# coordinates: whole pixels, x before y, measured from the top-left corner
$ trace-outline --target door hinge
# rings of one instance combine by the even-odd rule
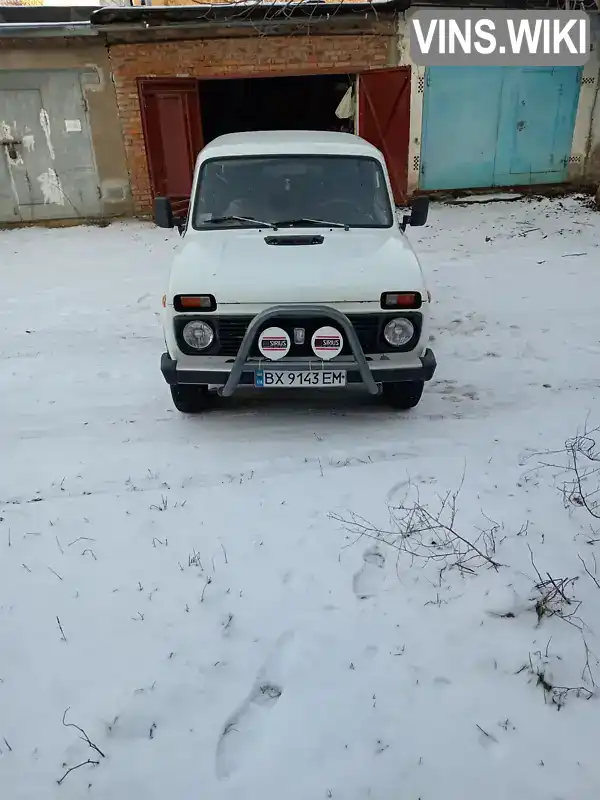
[[[86,113],[89,111],[87,100],[83,94],[82,96],[82,100],[83,108]]]
[[[101,187],[99,186],[97,186],[97,191],[98,199],[102,199],[102,194]]]
[[[426,85],[427,87],[431,86],[431,81],[430,72],[428,71],[426,75]]]
[[[423,161],[421,161],[420,168],[420,172],[423,176],[425,173],[425,165]]]

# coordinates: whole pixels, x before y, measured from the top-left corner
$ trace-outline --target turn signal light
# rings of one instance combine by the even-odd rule
[[[381,295],[381,307],[385,309],[417,309],[421,307],[422,303],[422,298],[420,293],[416,292],[406,292],[402,293],[396,292],[388,292]]]
[[[212,311],[216,309],[217,305],[214,296],[210,295],[176,295],[173,302],[174,308],[177,312],[196,311]]]

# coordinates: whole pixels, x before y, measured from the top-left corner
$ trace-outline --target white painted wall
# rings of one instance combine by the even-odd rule
[[[586,181],[600,185],[600,14],[590,15],[591,23],[592,52],[590,71],[590,77],[595,67],[595,83],[593,93],[591,89],[591,80],[588,85],[589,94],[588,103],[589,107],[586,117],[588,121],[584,146],[583,174]],[[577,141],[580,149],[581,149],[581,142]]]
[[[586,177],[591,141],[591,133],[593,122],[595,106],[600,78],[600,50],[598,44],[600,40],[592,35],[592,51],[583,71],[576,117],[568,174],[569,180],[580,181]],[[598,15],[593,15],[592,19],[593,23],[597,21]]]
[[[600,188],[600,86],[598,89],[592,114],[592,122],[590,130],[589,145],[586,158],[585,171],[585,176],[587,180],[592,182]]]
[[[407,185],[409,197],[418,188],[419,176],[419,164],[421,145],[423,98],[425,68],[416,66],[410,58],[409,45],[409,30],[408,25],[403,14],[398,14],[397,44],[398,50],[398,66],[409,66],[411,70],[410,124]]]

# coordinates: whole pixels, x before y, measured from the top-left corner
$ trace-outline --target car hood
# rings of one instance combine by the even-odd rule
[[[423,278],[419,263],[407,239],[396,230],[326,230],[314,228],[294,228],[275,231],[254,230],[194,232],[185,236],[175,257],[170,276],[169,291],[170,299],[179,294],[213,294],[219,305],[232,303],[339,302],[377,302],[384,291],[424,291]],[[323,238],[321,244],[267,244],[269,237],[299,241],[317,237]]]

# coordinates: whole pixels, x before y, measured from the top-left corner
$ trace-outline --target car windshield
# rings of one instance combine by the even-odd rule
[[[192,224],[197,230],[273,226],[291,227],[390,228],[393,223],[393,212],[382,167],[375,158],[357,156],[263,156],[235,157],[208,160],[201,168],[194,206]]]

